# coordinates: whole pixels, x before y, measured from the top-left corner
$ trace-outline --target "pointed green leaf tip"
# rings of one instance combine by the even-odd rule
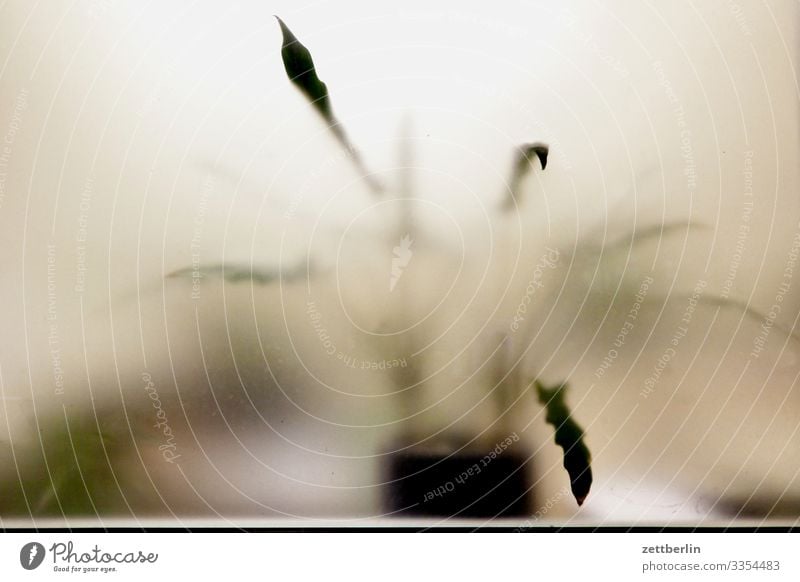
[[[580,426],[572,419],[571,414],[564,400],[566,385],[560,385],[552,389],[545,388],[540,382],[536,381],[535,385],[539,402],[546,407],[546,422],[552,425],[555,430],[555,443],[563,448],[563,463],[570,479],[572,492],[578,504],[582,505],[590,490],[592,482],[591,461],[591,456],[588,448],[583,441],[584,433]]]
[[[333,113],[331,102],[326,84],[318,78],[312,57],[309,51],[294,35],[288,27],[279,17],[275,16],[280,26],[283,37],[281,55],[285,70],[289,79],[308,100],[313,107],[321,116],[327,125],[329,130],[347,152],[353,164],[373,193],[377,195],[383,191],[383,187],[374,175],[368,172],[359,153],[350,141],[344,129]]]
[[[522,147],[522,160],[528,161],[535,154],[539,159],[543,170],[546,169],[549,150],[547,145],[539,143],[536,143]]]
[[[524,144],[520,146],[516,152],[516,156],[513,163],[511,175],[508,184],[508,195],[505,199],[503,207],[506,211],[511,210],[515,205],[515,200],[519,199],[520,192],[520,188],[522,181],[531,169],[534,156],[538,158],[543,171],[546,168],[548,159],[549,147],[545,144],[537,142],[530,144]]]
[[[281,55],[285,70],[290,80],[306,97],[329,125],[335,123],[326,84],[319,79],[312,57],[309,51],[294,35],[282,20],[276,16],[282,32],[283,40]]]

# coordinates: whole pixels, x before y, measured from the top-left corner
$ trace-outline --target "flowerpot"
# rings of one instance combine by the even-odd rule
[[[499,454],[494,450],[443,453],[439,451],[407,451],[393,454],[387,463],[387,485],[385,499],[385,510],[396,516],[415,516],[477,518],[519,517],[529,515],[530,508],[534,506],[533,489],[530,478],[531,460],[526,456],[506,451]]]

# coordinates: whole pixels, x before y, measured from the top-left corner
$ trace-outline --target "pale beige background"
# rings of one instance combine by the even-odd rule
[[[545,519],[606,523],[643,520],[695,522],[755,496],[765,508],[800,497],[798,345],[777,328],[791,329],[798,315],[800,280],[792,280],[761,356],[749,357],[762,322],[734,306],[698,308],[674,358],[646,399],[642,387],[670,343],[697,281],[707,281],[705,298],[722,295],[766,313],[774,303],[800,223],[798,177],[797,3],[788,1],[625,2],[514,2],[502,10],[483,3],[254,2],[154,3],[90,0],[74,2],[5,2],[0,7],[0,155],[9,146],[0,173],[1,426],[5,476],[14,475],[13,459],[37,444],[37,424],[112,410],[123,434],[135,435],[118,472],[122,490],[138,505],[159,513],[254,516],[380,516],[381,454],[407,438],[437,442],[451,433],[492,443],[517,430],[528,454],[536,453],[539,502],[558,499]],[[570,381],[570,401],[594,452],[595,487],[581,512],[561,491],[567,482],[541,410],[529,395],[521,398],[505,420],[497,423],[496,370],[519,360],[517,380]],[[388,191],[379,199],[372,197],[314,113],[286,79],[279,57],[280,34],[271,14],[280,14],[312,52],[337,113]],[[190,280],[164,279],[164,274],[192,265],[193,239],[202,265],[226,262],[292,270],[310,260],[313,277],[268,287],[205,280],[195,301]],[[423,384],[404,399],[386,370],[351,370],[327,353],[306,311],[313,300],[338,353],[373,362],[409,357]],[[537,139],[551,144],[549,166],[526,180],[518,212],[499,213],[515,146]],[[164,463],[141,375],[152,373],[182,455],[179,464]],[[413,255],[395,292],[389,290],[392,248],[399,243],[400,197],[414,197]],[[647,276],[655,279],[632,331],[608,372],[595,376]],[[557,267],[546,270],[520,330],[509,327],[546,247],[560,251]],[[746,197],[746,158],[752,161],[752,213],[739,260],[736,248]],[[674,229],[630,248],[633,229],[691,221],[690,231]],[[63,373],[63,391],[55,384],[54,347]],[[86,266],[83,291],[76,290],[80,265]],[[489,357],[504,334],[509,345]]]

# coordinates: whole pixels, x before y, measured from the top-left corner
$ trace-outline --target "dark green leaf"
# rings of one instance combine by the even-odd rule
[[[299,41],[288,27],[280,18],[276,16],[282,32],[283,38],[281,53],[282,59],[287,76],[290,80],[310,102],[314,108],[323,118],[331,132],[348,153],[354,165],[375,195],[384,190],[378,180],[368,172],[359,153],[350,141],[343,127],[334,114],[327,86],[318,76],[310,51]]]
[[[326,84],[319,79],[312,57],[309,51],[294,35],[281,19],[276,16],[282,32],[283,40],[281,55],[287,75],[291,81],[308,99],[314,107],[329,124],[336,124],[333,114]]]
[[[564,399],[566,385],[560,385],[552,389],[547,388],[536,380],[535,385],[539,402],[546,407],[546,421],[555,428],[555,443],[563,448],[563,463],[570,479],[572,492],[578,504],[582,505],[590,490],[592,482],[591,457],[589,450],[583,441],[584,434],[582,429],[573,419]]]
[[[504,205],[505,210],[510,210],[518,199],[520,193],[519,190],[521,183],[524,178],[531,169],[534,157],[538,157],[543,171],[546,167],[549,153],[549,148],[546,144],[538,143],[526,144],[519,147],[514,162],[508,188],[508,196]]]
[[[549,147],[544,144],[537,143],[529,145],[523,147],[522,152],[523,156],[529,164],[534,154],[539,158],[543,170],[546,168],[549,151]]]

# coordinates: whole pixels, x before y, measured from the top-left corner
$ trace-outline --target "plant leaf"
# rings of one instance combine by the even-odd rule
[[[289,79],[309,101],[314,108],[321,116],[334,136],[345,149],[357,170],[374,194],[379,194],[384,189],[376,178],[368,172],[357,149],[351,143],[343,127],[334,114],[327,86],[318,76],[310,51],[300,42],[289,28],[279,17],[275,16],[280,26],[283,37],[281,55],[285,70]]]
[[[276,16],[283,35],[283,42],[281,54],[285,70],[290,80],[306,97],[323,118],[330,124],[335,124],[336,120],[333,115],[328,92],[326,84],[319,79],[312,57],[308,49],[296,38],[292,32],[280,18]]]
[[[539,158],[541,165],[543,171],[546,168],[549,151],[549,147],[545,144],[537,143],[526,145],[521,148],[522,154],[521,158],[524,158],[526,162],[530,163],[532,157],[535,155]],[[520,164],[523,162],[520,159]]]
[[[718,307],[722,309],[737,309],[755,323],[763,323],[769,319],[769,315],[749,305],[749,303],[736,299],[713,295],[698,297],[697,302],[699,306]],[[793,328],[789,328],[774,321],[771,321],[771,328],[776,329],[786,337],[791,339],[796,342],[800,342],[800,335],[794,332]],[[662,295],[655,296],[668,301],[680,299],[687,301],[693,296],[687,295],[676,296]]]
[[[256,285],[267,285],[277,281],[291,281],[304,275],[309,271],[304,264],[287,271],[260,269],[247,265],[221,263],[200,268],[188,267],[174,271],[165,276],[169,278],[195,278],[200,279],[212,276],[220,277],[229,282],[234,283],[249,281]]]
[[[550,148],[545,144],[537,142],[530,144],[524,144],[518,148],[515,159],[513,164],[511,176],[509,180],[508,195],[504,204],[504,209],[509,210],[514,207],[514,201],[519,197],[519,188],[522,181],[532,168],[532,161],[534,157],[538,157],[543,171],[546,167]]]
[[[673,222],[651,225],[635,229],[631,234],[610,243],[607,247],[621,248],[626,249],[633,246],[655,240],[656,242],[676,234],[683,234],[685,237],[697,230],[709,230],[708,225],[696,222]]]
[[[591,461],[590,451],[583,441],[584,433],[580,426],[572,419],[571,414],[564,400],[566,385],[562,385],[549,389],[536,380],[535,385],[539,402],[546,407],[546,422],[552,425],[555,430],[554,442],[563,449],[563,463],[570,479],[572,492],[578,504],[582,505],[590,490],[592,482]]]

